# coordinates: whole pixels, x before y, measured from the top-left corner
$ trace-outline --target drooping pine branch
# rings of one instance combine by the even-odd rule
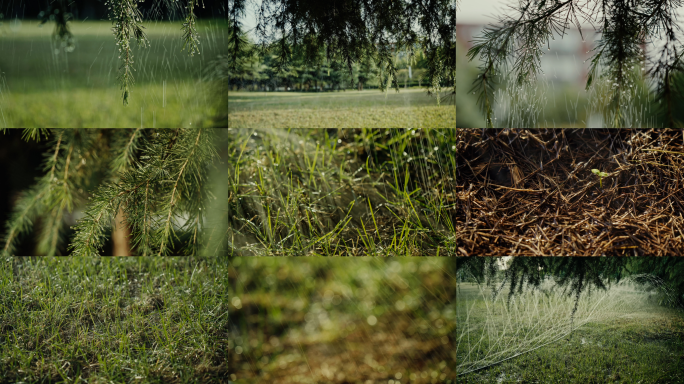
[[[28,233],[33,226],[33,222],[41,210],[41,203],[44,196],[48,191],[45,185],[36,185],[27,191],[18,199],[13,212],[6,224],[6,234],[3,239],[3,243],[2,256],[9,256],[14,254],[16,250],[16,242],[19,236]]]
[[[650,59],[650,67],[646,74],[657,84],[657,98],[661,101],[667,115],[672,117],[672,99],[680,96],[680,90],[673,86],[672,79],[684,72],[680,35],[681,29],[676,23],[676,10],[684,4],[683,0],[564,0],[523,0],[514,10],[520,16],[505,16],[500,19],[498,25],[488,26],[468,53],[471,62],[478,56],[482,61],[481,71],[471,91],[479,93],[478,101],[485,114],[488,126],[492,127],[491,115],[495,77],[503,73],[510,72],[516,75],[518,85],[528,81],[541,71],[540,60],[544,46],[555,33],[563,37],[571,26],[575,26],[582,35],[580,21],[596,26],[601,37],[592,57],[586,87],[587,91],[600,78],[606,78],[611,86],[610,113],[613,127],[622,127],[627,125],[625,104],[631,100],[636,89],[634,85],[640,74],[636,69],[641,67],[645,61],[641,46],[649,41],[664,37],[665,42],[654,59]],[[671,117],[668,124],[676,124]],[[598,73],[601,66],[604,73]]]
[[[143,138],[144,130],[143,128],[136,128],[132,133],[122,130],[115,131],[116,137],[113,145],[115,152],[115,156],[111,164],[112,166],[111,171],[113,175],[127,170],[133,163],[135,159],[135,154],[138,149]]]
[[[134,62],[130,44],[131,39],[135,38],[140,46],[145,46],[148,44],[148,39],[143,30],[142,21],[142,15],[140,11],[137,7],[137,0],[109,0],[107,4],[110,10],[110,19],[116,25],[112,28],[120,54],[119,58],[122,58],[122,64],[119,69],[119,75],[118,79],[121,84],[123,104],[127,106],[129,97],[129,88],[134,82],[133,72],[136,70],[133,67]]]
[[[68,10],[67,5],[65,0],[60,0],[56,1],[51,1],[50,4],[45,11],[41,11],[38,16],[41,18],[41,26],[51,20],[55,22],[55,27],[52,35],[53,43],[61,48],[66,52],[72,52],[75,48],[75,43],[73,35],[69,27],[69,22],[73,19],[73,15]],[[56,52],[60,52],[58,49]]]
[[[121,195],[118,194],[116,188],[111,185],[102,185],[94,196],[85,212],[85,218],[79,221],[75,228],[76,234],[68,249],[72,256],[100,256],[100,250],[106,240],[106,234],[118,210],[121,199]]]
[[[158,255],[166,254],[170,251],[169,246],[176,234],[172,224],[179,215],[180,210],[190,214],[191,219],[186,221],[185,226],[181,226],[181,230],[188,226],[192,227],[194,221],[199,225],[204,215],[203,208],[206,212],[202,190],[196,192],[195,196],[199,199],[193,199],[194,187],[203,185],[206,180],[206,163],[211,161],[216,154],[210,144],[213,139],[212,129],[198,129],[189,131],[184,130],[178,139],[178,143],[170,149],[167,161],[171,167],[176,166],[170,174],[172,176],[173,186],[166,194],[161,209],[165,217],[165,222],[155,233],[159,246]],[[192,242],[196,244],[196,236]]]
[[[184,40],[183,51],[187,46],[190,56],[194,56],[195,53],[200,54],[199,46],[200,42],[199,39],[199,35],[196,28],[196,16],[194,12],[194,8],[198,5],[198,0],[188,0],[188,4],[187,8],[188,10],[185,22],[184,22],[182,27],[183,33],[183,42]]]

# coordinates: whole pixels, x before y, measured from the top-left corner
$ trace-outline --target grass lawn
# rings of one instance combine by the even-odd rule
[[[228,272],[226,259],[208,258],[77,258],[44,257],[2,259],[0,266],[0,383],[112,383],[226,383],[229,378],[228,365]]]
[[[684,362],[684,317],[681,312],[660,306],[645,293],[627,289],[614,291],[603,300],[584,298],[575,318],[575,327],[570,334],[569,314],[574,302],[572,298],[561,297],[556,293],[534,295],[527,293],[519,300],[514,299],[509,309],[504,310],[507,291],[502,292],[503,299],[493,306],[489,298],[486,305],[483,297],[491,297],[491,290],[486,290],[483,296],[475,284],[461,283],[459,287],[457,306],[457,354],[460,365],[459,373],[474,370],[459,377],[459,383],[643,383],[676,383],[684,381],[684,374],[681,367]],[[502,363],[488,365],[497,361]]]
[[[305,255],[384,256],[447,256],[456,254],[453,226],[456,203],[453,188],[456,178],[456,162],[452,154],[456,145],[455,130],[443,129],[287,129],[229,129],[229,169],[234,170],[229,177],[229,248],[232,255],[291,256]]]
[[[180,22],[149,22],[145,24],[150,43],[149,48],[139,48],[132,43],[136,72],[128,107],[123,105],[117,77],[119,62],[116,44],[111,31],[111,23],[103,21],[77,21],[70,24],[76,43],[73,52],[66,52],[51,40],[52,28],[50,23],[41,28],[35,20],[24,20],[19,27],[10,27],[13,23],[4,23],[0,28],[0,92],[0,127],[140,127],[187,127],[208,125],[218,106],[209,84],[203,80],[203,70],[211,60],[225,51],[227,32],[223,21],[206,20],[199,23],[198,30],[201,36],[201,54],[191,57],[182,48]]]
[[[442,100],[439,107],[434,97],[428,97],[423,88],[414,87],[400,90],[399,94],[391,90],[387,94],[374,90],[315,93],[297,92],[237,92],[229,91],[228,98],[229,104],[229,126],[235,128],[346,128],[350,127],[369,128],[455,128],[455,107],[453,103],[453,97]]]
[[[255,383],[287,384],[292,383],[420,383],[453,384],[456,378],[453,336],[455,328],[454,287],[455,258],[408,258],[396,259],[374,258],[234,258],[229,270],[231,321],[228,364],[232,380],[238,384]]]

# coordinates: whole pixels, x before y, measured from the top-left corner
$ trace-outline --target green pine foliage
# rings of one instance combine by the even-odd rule
[[[38,253],[52,255],[58,254],[59,246],[68,240],[68,252],[78,256],[94,256],[102,254],[104,245],[114,225],[127,225],[131,230],[131,246],[139,255],[206,254],[222,254],[225,249],[227,228],[221,226],[226,220],[227,213],[221,185],[227,174],[217,151],[225,145],[226,131],[222,129],[205,128],[187,129],[26,129],[23,136],[28,139],[39,139],[44,135],[49,135],[51,144],[44,163],[44,175],[20,198],[6,227],[2,251],[4,255],[14,254],[18,240],[33,229],[38,218],[41,224],[38,230]],[[74,228],[75,232],[71,239],[64,238],[67,231],[64,216],[83,206],[85,215]],[[124,215],[124,223],[112,222],[121,208]]]

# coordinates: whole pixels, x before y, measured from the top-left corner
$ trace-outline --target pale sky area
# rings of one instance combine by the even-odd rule
[[[496,16],[503,14],[511,10],[506,6],[518,4],[518,0],[460,0],[457,10],[457,24],[488,24],[496,21]]]
[[[517,6],[520,0],[460,0],[457,10],[457,24],[488,24],[496,21],[498,16],[504,14],[513,12],[509,6]],[[684,16],[682,12],[684,9],[680,9],[678,23],[684,30]]]
[[[261,4],[261,0],[248,0],[246,8],[245,17],[241,20],[242,26],[244,30],[248,31],[248,34],[253,41],[257,41],[253,31],[257,24],[255,15],[257,10]]]

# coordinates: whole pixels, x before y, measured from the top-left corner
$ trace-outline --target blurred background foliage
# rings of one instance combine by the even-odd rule
[[[496,118],[495,127],[542,128],[598,128],[610,126],[611,120],[609,110],[611,82],[604,78],[594,80],[595,86],[589,91],[574,84],[553,81],[541,75],[528,87],[514,87],[514,82],[504,78],[498,77],[494,114]],[[478,102],[477,95],[472,92],[473,83],[478,74],[476,61],[471,62],[466,59],[466,48],[457,43],[457,58],[459,70],[457,74],[456,119],[456,127],[471,128],[485,127],[484,116]],[[634,83],[629,105],[625,105],[628,116],[627,122],[633,127],[664,127],[668,121],[664,106],[655,100],[652,86],[643,77],[641,81]],[[674,108],[676,119],[684,118],[684,98],[673,99],[678,108]],[[675,78],[678,85],[674,89],[684,89],[684,77],[680,76]]]
[[[299,377],[306,382],[342,383],[401,378],[417,383],[447,383],[455,379],[455,352],[453,335],[455,331],[455,258],[368,258],[356,259],[324,258],[234,258],[230,261],[228,294],[230,304],[229,369],[239,384],[256,380],[284,383],[295,382]],[[308,363],[311,368],[300,371]]]
[[[459,69],[456,74],[457,78],[456,97],[456,128],[477,128],[485,126],[484,118],[477,104],[477,99],[475,95],[469,91],[477,73],[477,68],[467,60],[465,54],[466,50],[457,41],[456,45],[457,61],[457,65]]]
[[[681,278],[684,273],[684,258],[674,257],[563,257],[527,257],[493,258],[463,257],[458,259],[457,267],[459,280],[474,282],[496,286],[501,292],[511,297],[538,286],[547,277],[554,277],[559,285],[564,288],[566,293],[579,299],[579,295],[586,290],[601,289],[628,277],[636,278],[636,282],[641,283],[645,289],[653,291],[660,295],[660,303],[667,306],[684,309],[684,279]],[[507,264],[502,280],[495,278],[503,263]],[[500,290],[508,284],[509,290]],[[652,277],[642,277],[647,274]]]

